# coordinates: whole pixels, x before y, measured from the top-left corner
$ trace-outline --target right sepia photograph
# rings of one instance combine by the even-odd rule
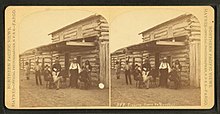
[[[114,107],[137,107],[160,106],[200,106],[201,104],[200,70],[201,62],[201,51],[200,47],[201,43],[201,32],[200,28],[201,26],[199,20],[193,14],[177,10],[155,9],[148,10],[138,10],[131,12],[125,13],[117,17],[111,24],[111,38],[110,43],[115,45],[110,46],[111,70],[111,105]]]

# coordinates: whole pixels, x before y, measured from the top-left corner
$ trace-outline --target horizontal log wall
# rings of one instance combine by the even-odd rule
[[[82,66],[85,62],[87,60],[89,61],[92,67],[91,77],[93,82],[98,82],[100,79],[100,75],[99,71],[100,73],[100,68],[99,55],[99,51],[97,50],[87,50],[89,51],[77,52],[70,52],[70,60],[68,61],[72,61],[74,57],[79,57],[80,55],[81,59],[81,65],[79,66],[83,67]]]
[[[20,56],[20,69],[23,69],[24,67],[25,62],[32,62],[30,63],[31,67],[32,71],[33,71],[35,64],[36,60],[38,59],[40,65],[42,65],[42,61],[44,57],[44,65],[48,65],[50,66],[54,64],[56,59],[58,58],[62,68],[65,68],[65,53],[69,53],[69,61],[72,61],[74,57],[76,57],[80,56],[81,58],[81,62],[84,63],[85,63],[86,60],[90,61],[90,63],[92,67],[92,71],[91,76],[92,74],[92,80],[96,82],[98,82],[100,79],[100,75],[99,77],[100,71],[100,67],[99,54],[99,50],[87,50],[89,51],[75,52],[67,52],[63,53],[56,51],[48,52],[44,52],[38,55],[30,55]],[[82,68],[82,63],[81,66]]]
[[[194,35],[199,35],[201,34],[197,32],[201,29],[200,28],[199,23],[195,16],[190,15],[189,17],[187,14],[187,16],[174,20],[173,21],[163,25],[164,26],[161,26],[152,30],[148,31],[142,33],[143,38],[143,42],[148,42],[154,40],[170,38],[175,37],[186,36],[184,35],[190,36],[191,32]],[[193,32],[192,30],[193,28]]]
[[[190,79],[189,74],[190,70],[189,69],[190,65],[189,56],[189,49],[185,47],[183,47],[177,48],[179,47],[171,49],[170,49],[166,51],[161,52],[160,55],[160,60],[161,62],[163,58],[166,57],[170,56],[170,66],[172,66],[172,62],[176,60],[179,60],[182,67],[182,70],[180,74],[181,74],[181,79],[182,83],[184,86],[188,86],[189,84]]]
[[[57,42],[65,40],[71,40],[84,38],[89,37],[97,36],[101,39],[107,39],[108,41],[109,31],[109,27],[107,22],[102,16],[98,16],[95,18],[93,18],[89,20],[85,21],[79,23],[68,27],[63,30],[52,34],[52,42]]]
[[[114,69],[115,69],[116,61],[120,62],[121,66],[122,69],[124,67],[127,55],[125,54],[117,54],[115,55],[111,55],[111,68]]]
[[[197,87],[200,87],[200,63],[200,56],[201,50],[200,46],[201,33],[200,26],[201,26],[198,20],[195,16],[191,15],[190,16],[182,17],[181,19],[173,21],[158,27],[153,30],[149,31],[143,33],[143,42],[148,42],[154,40],[158,40],[176,37],[178,41],[187,42],[188,45],[181,47],[176,46],[176,47],[158,49],[157,51],[160,53],[160,61],[161,63],[163,57],[165,57],[170,56],[171,60],[171,62],[177,60],[179,60],[181,65],[182,65],[181,78],[183,85],[187,86],[189,85]],[[123,67],[124,63],[126,56],[135,57],[135,63],[140,64],[144,58],[149,57],[150,63],[154,68],[155,66],[155,52],[149,52],[145,51],[141,52],[131,51],[130,55],[120,54],[115,54],[111,56],[111,63],[112,67],[110,68],[115,68],[115,61],[121,59],[122,61],[122,65]]]
[[[42,61],[44,57],[44,65],[49,64],[47,65],[51,66],[51,55],[47,53],[42,53],[37,55],[33,54],[29,55],[23,55],[25,56],[21,55],[20,58],[20,69],[23,69],[26,61],[27,62],[28,62],[31,68],[31,71],[34,71],[34,69],[37,59],[39,63],[39,65],[42,65]]]
[[[190,70],[189,69],[190,65],[189,60],[189,50],[188,46],[183,46],[185,47],[177,47],[173,48],[165,49],[159,52],[160,55],[159,59],[160,57],[159,63],[161,62],[164,57],[168,57],[169,55],[171,58],[171,64],[172,62],[172,61],[179,60],[181,65],[182,65],[181,78],[182,82],[184,86],[188,86],[189,84],[189,79],[190,81],[189,74]],[[116,61],[120,61],[121,59],[121,67],[123,68],[127,57],[129,56],[130,57],[129,62],[131,64],[133,60],[134,57],[135,59],[135,64],[141,65],[146,57],[148,57],[152,68],[155,68],[155,52],[142,51],[134,51],[129,54],[120,54],[112,55],[111,58],[111,68],[114,69],[115,69],[115,67]]]

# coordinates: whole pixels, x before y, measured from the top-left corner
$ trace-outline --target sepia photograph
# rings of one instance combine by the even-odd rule
[[[195,15],[180,11],[166,10],[164,8],[163,12],[159,9],[151,10],[143,10],[127,13],[117,18],[111,25],[112,30],[110,44],[114,44],[111,49],[111,79],[112,85],[111,89],[112,95],[111,97],[112,101],[112,106],[118,107],[155,106],[201,106],[201,82],[200,84],[201,50],[201,24]]]
[[[213,8],[209,6],[8,6],[5,10],[5,99],[5,106],[9,109],[211,109],[214,105],[214,47],[215,39],[214,35],[215,31],[214,26],[215,21]]]
[[[19,62],[20,66],[19,81],[20,107],[65,107],[88,106],[108,106],[108,64],[109,49],[108,46],[109,42],[108,31],[108,23],[103,16],[89,12],[73,10],[67,11],[69,10],[59,11],[54,10],[48,11],[41,12],[28,16],[22,21],[20,29],[20,47]]]

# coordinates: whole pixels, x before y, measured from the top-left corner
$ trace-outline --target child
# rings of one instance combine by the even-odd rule
[[[30,66],[28,62],[26,62],[25,65],[25,71],[26,79],[29,80],[30,74]]]
[[[49,71],[49,67],[50,66],[46,65],[43,73],[44,73],[44,79],[46,82],[46,88],[51,88],[51,87],[52,83],[51,85],[52,81],[52,75],[50,69]]]
[[[140,65],[139,67],[136,63],[135,68],[133,74],[134,75],[134,79],[136,82],[136,87],[141,88],[143,79],[141,75],[143,74],[141,74],[141,70]]]

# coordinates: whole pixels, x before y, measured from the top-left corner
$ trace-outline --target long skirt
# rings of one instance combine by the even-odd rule
[[[167,87],[168,73],[168,69],[160,69],[160,86],[163,87]]]
[[[71,69],[70,72],[70,84],[69,85],[70,87],[74,87],[78,88],[78,82],[77,84],[79,76],[78,69]]]

